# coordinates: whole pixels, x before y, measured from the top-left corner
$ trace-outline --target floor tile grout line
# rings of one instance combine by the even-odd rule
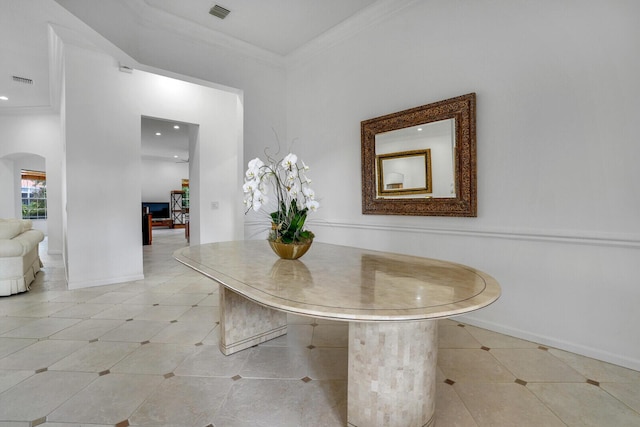
[[[533,395],[536,400],[551,413],[561,422],[566,426],[569,426],[561,416],[561,414],[557,413],[553,408],[548,406],[535,392],[528,387],[529,382],[525,387],[529,392],[532,396]]]
[[[468,407],[467,403],[462,397],[455,386],[455,381],[454,383],[450,385],[454,392],[462,404],[465,408],[470,417],[471,417],[476,425],[476,427],[480,425],[478,420],[474,416],[473,411]],[[437,412],[437,407],[436,410]]]
[[[572,371],[584,378],[587,383],[589,382],[590,378],[588,375],[583,373],[579,371],[570,364],[551,352],[547,351],[551,348],[545,346],[547,353],[549,353],[553,358],[561,363]]]
[[[152,292],[155,286],[160,286],[163,284],[168,284],[179,276],[181,275],[185,275],[185,272],[174,272],[170,273],[167,271],[163,271],[165,272],[154,273],[150,275],[151,279],[148,283],[153,283],[153,286],[145,286],[140,283],[132,282],[132,284],[138,288],[137,291],[141,291],[136,295],[141,295],[146,292]],[[476,341],[480,344],[480,348],[487,347],[483,349],[492,354],[494,361],[502,368],[507,372],[517,379],[517,378],[509,368],[508,370],[506,365],[502,364],[492,352],[495,348],[488,348],[491,347],[486,345],[484,340],[482,340],[473,335],[467,328],[461,328],[468,334]],[[462,403],[469,413],[477,426],[478,422],[474,417],[466,403],[461,397],[460,393],[456,388],[461,386],[465,384],[465,381],[461,382],[457,382],[453,385],[455,394],[458,400]],[[588,381],[590,377],[592,382],[598,379],[593,375],[585,375],[583,374],[575,368],[573,368],[573,365],[568,362],[561,359],[555,354],[552,353],[552,356],[577,373],[581,377],[585,377]],[[622,400],[617,398],[610,393],[602,387],[604,385],[608,383],[597,380],[598,384],[600,385],[592,384],[591,385],[600,389],[600,392],[605,392],[616,401],[619,402],[629,408],[634,413],[638,413],[638,411],[625,404]],[[559,415],[552,411],[551,408],[544,404],[538,396],[531,390],[527,387],[532,384],[536,384],[536,382],[529,382],[529,384],[523,386],[528,389],[528,392],[533,394],[538,402],[540,402],[542,406],[548,409],[552,413],[559,419]],[[221,403],[216,412],[223,408],[226,403],[231,395],[231,391],[233,390],[234,384],[233,382],[226,391],[224,399],[224,403]],[[219,377],[213,377],[206,375],[197,374],[195,375],[173,375],[176,377],[187,377],[210,378],[228,378],[227,376]],[[280,379],[268,377],[255,377],[255,378],[264,380],[285,381],[298,381],[301,379]],[[299,347],[300,342],[296,341],[291,343],[284,343],[284,345],[274,346],[272,347],[289,347],[287,348]],[[199,350],[196,350],[202,347],[194,347],[193,352],[185,355],[177,365],[180,366],[186,359]],[[239,372],[246,368],[249,361],[249,356],[243,360],[238,369],[238,373]],[[311,332],[309,335],[312,345],[316,331],[318,330],[312,326]],[[340,381],[344,382],[346,380],[333,380],[329,379],[325,380],[320,380],[314,379],[310,382],[312,383],[320,381]],[[106,293],[114,292],[118,292],[118,288],[122,291],[121,287],[119,288],[114,287],[109,289]],[[127,357],[126,354],[112,365],[115,366]],[[51,334],[48,336],[43,338],[43,340],[50,340],[55,341],[55,339],[51,339],[51,336],[56,334]],[[130,341],[100,341],[103,342],[118,342],[130,344]],[[53,313],[45,317],[38,317],[33,319],[46,318],[54,318]],[[205,336],[206,338],[216,329],[215,325]],[[75,305],[69,306],[72,307],[76,305],[84,304],[84,302],[71,302]],[[155,274],[158,274],[162,276],[162,279],[158,279],[157,283]],[[254,381],[254,377],[246,377],[246,381]],[[566,384],[584,384],[586,383],[580,382],[570,382]],[[465,348],[459,349],[455,348],[451,351],[470,350]],[[141,347],[139,346],[132,350],[127,354],[129,354],[134,352]],[[170,257],[170,252],[163,253],[162,256]],[[57,291],[51,290],[50,296],[53,297]],[[145,402],[152,396],[155,392],[150,394],[146,397]],[[337,348],[332,346],[322,347],[315,346],[318,348]],[[162,382],[170,380],[170,378],[163,377]],[[214,343],[208,344],[205,345],[212,347],[216,347]],[[157,375],[155,374],[140,374],[136,373],[133,375]],[[40,301],[32,305],[35,307],[37,305],[43,303]],[[552,384],[552,382],[547,381],[545,382],[539,382],[545,384]],[[175,292],[170,295],[177,295],[181,292],[179,291]],[[96,379],[95,377],[89,384],[93,384]],[[307,358],[311,351],[312,350],[307,350]],[[161,332],[157,332],[152,336],[156,336]],[[14,385],[6,390],[11,390],[11,388],[15,387],[15,383]],[[118,303],[114,305],[121,305],[124,303]],[[562,419],[562,423],[566,425],[565,421]],[[124,319],[113,319],[122,321]],[[617,384],[619,383],[613,382],[610,384]],[[149,341],[153,339],[153,337],[148,339]],[[270,347],[265,345],[260,347]],[[58,362],[51,362],[50,366],[54,363]],[[136,408],[132,414],[135,414]],[[57,298],[61,298],[59,294]],[[163,375],[167,375],[166,371]],[[90,372],[98,375],[95,372]],[[343,349],[346,347],[339,347]],[[312,377],[311,374],[307,376]],[[190,286],[188,285],[182,288]],[[7,318],[7,315],[3,316]],[[76,372],[75,370],[70,372]],[[489,385],[492,382],[488,382]],[[508,382],[503,384],[509,384]],[[131,416],[129,414],[129,419]],[[125,286],[124,284],[121,286]],[[57,333],[61,331],[55,332]],[[476,348],[473,349],[477,350]]]
[[[629,409],[640,416],[640,408],[639,410],[635,409],[614,395],[604,388],[598,386],[601,390],[607,394],[612,398],[616,400]],[[600,385],[605,384],[617,384],[615,383],[611,383],[601,382]]]
[[[473,418],[476,425],[480,425],[479,420],[474,417],[472,410],[468,406],[465,400],[460,394],[456,387],[457,383],[459,388],[461,384],[465,383],[455,380],[455,381],[451,386],[469,414]],[[539,398],[539,397],[528,388],[525,383],[524,388],[528,390],[526,391],[530,394],[538,401],[548,410],[561,422],[566,425],[567,425],[562,418],[543,402]],[[501,367],[511,374],[515,379],[514,383],[518,383],[518,376],[513,372],[506,366],[489,350],[486,351],[489,353],[494,361]],[[481,349],[485,346],[483,342],[476,338],[476,339],[481,345]],[[460,350],[465,350],[463,349],[457,349]],[[476,350],[474,349],[468,349],[471,350]],[[527,380],[527,385],[529,382]]]

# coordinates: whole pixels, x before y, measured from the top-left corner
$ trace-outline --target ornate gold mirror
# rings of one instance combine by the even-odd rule
[[[362,204],[363,214],[400,215],[463,216],[477,217],[475,100],[475,93],[461,96],[371,119],[361,122],[362,180]]]

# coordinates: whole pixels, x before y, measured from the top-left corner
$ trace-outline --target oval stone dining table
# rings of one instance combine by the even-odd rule
[[[286,313],[349,322],[347,404],[347,425],[357,427],[389,426],[416,427],[434,425],[437,348],[437,320],[473,311],[485,307],[499,298],[501,290],[496,280],[487,274],[465,265],[432,259],[315,242],[307,254],[299,260],[281,260],[271,251],[267,241],[250,240],[206,244],[182,248],[173,254],[177,260],[220,284],[220,349],[226,356],[285,334],[287,329]]]

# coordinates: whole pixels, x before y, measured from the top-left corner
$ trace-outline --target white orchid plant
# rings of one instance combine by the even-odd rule
[[[255,158],[248,163],[248,168],[245,174],[243,189],[245,195],[244,202],[246,209],[245,214],[252,210],[257,212],[263,210],[269,204],[269,195],[272,190],[275,195],[276,210],[268,214],[272,223],[269,240],[285,243],[305,243],[311,241],[315,235],[304,227],[309,211],[315,212],[319,207],[319,203],[315,199],[315,193],[309,186],[311,180],[307,178],[306,173],[310,168],[303,162],[299,166],[297,156],[291,152],[279,161],[275,161],[267,156],[269,164],[265,164],[260,158]]]

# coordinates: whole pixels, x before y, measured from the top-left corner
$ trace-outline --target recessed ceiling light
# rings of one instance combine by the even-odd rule
[[[180,126],[178,125],[174,125],[173,128],[176,129],[180,129]]]
[[[5,101],[7,101],[9,98],[6,96],[0,96],[0,100]]]
[[[161,133],[160,132],[156,132],[155,135],[157,136],[161,136]]]
[[[172,156],[175,158],[176,158],[180,157],[177,155]]]
[[[417,128],[417,131],[421,131],[424,129],[421,128]]]

